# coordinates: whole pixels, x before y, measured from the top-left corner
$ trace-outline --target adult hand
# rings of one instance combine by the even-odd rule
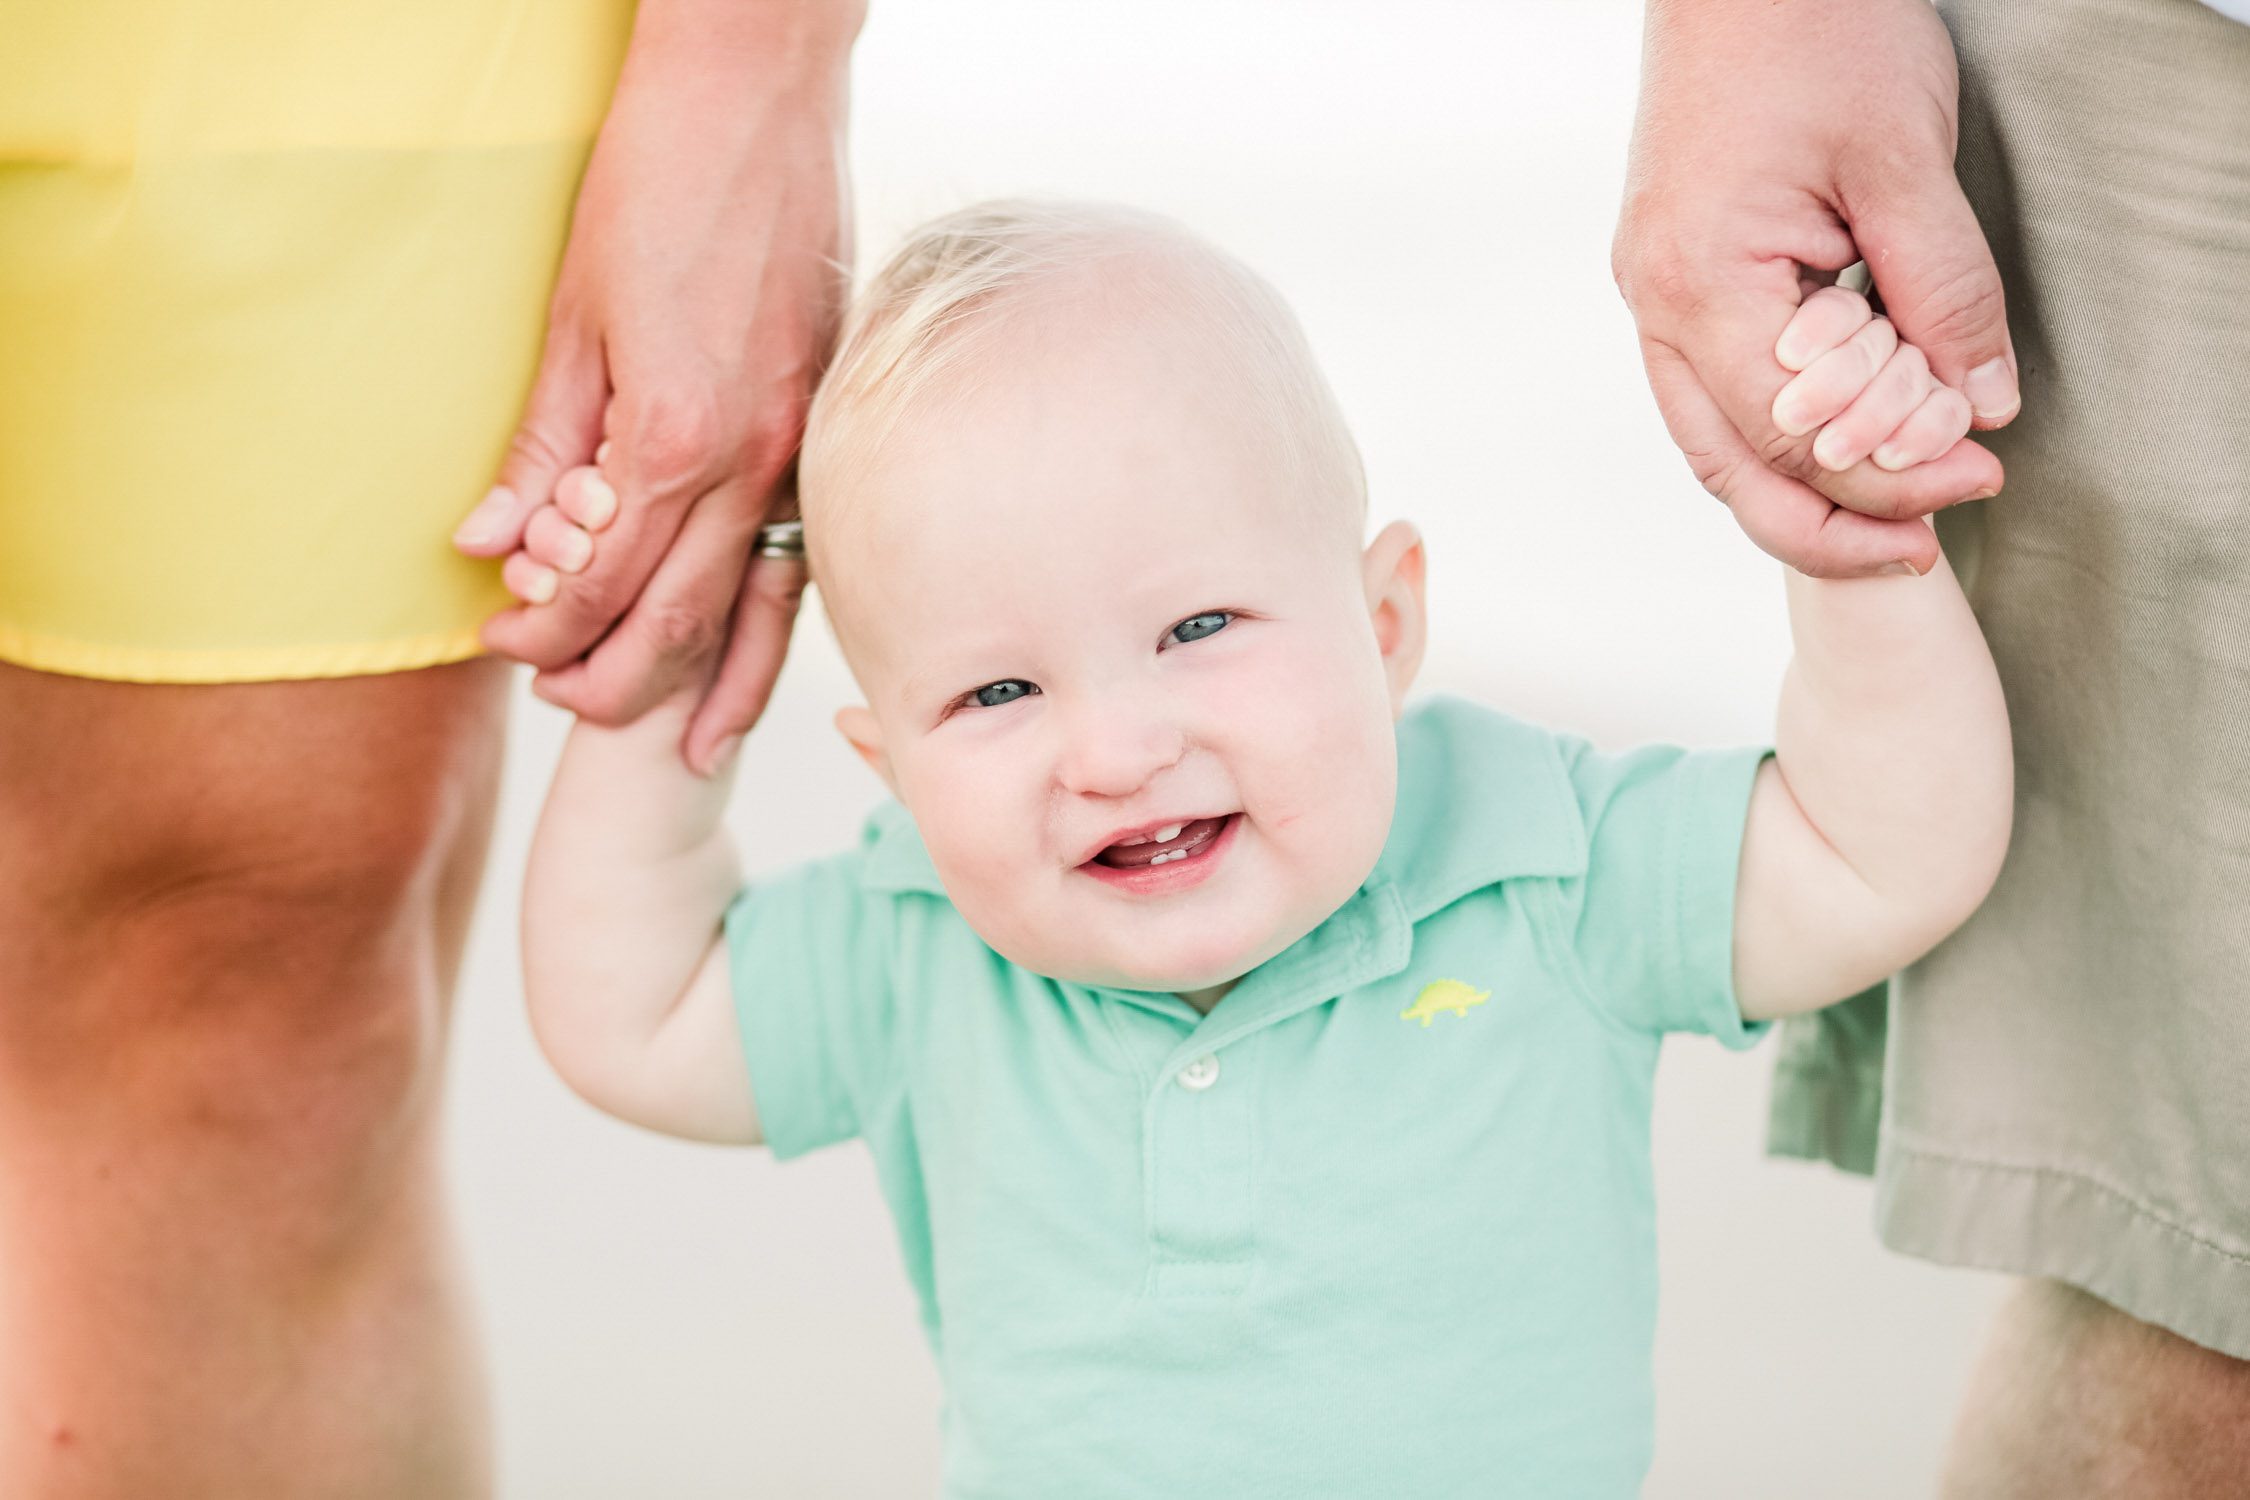
[[[600,553],[583,572],[560,575],[518,556],[505,576],[528,605],[495,614],[481,633],[488,648],[539,667],[535,692],[593,721],[630,722],[724,652],[682,748],[689,765],[707,772],[764,709],[793,625],[802,570],[750,559],[757,528],[786,496],[807,402],[842,308],[848,239],[844,146],[848,54],[864,12],[857,0],[642,0],[618,85],[580,190],[535,387],[495,489],[460,528],[455,545],[475,557],[512,554],[563,474],[602,456],[599,500],[616,508]]]
[[[1934,565],[1938,544],[1920,515],[1997,492],[2004,476],[1996,458],[1966,438],[1936,459],[1894,471],[1868,457],[1831,471],[1814,456],[1814,426],[1776,423],[1773,400],[1794,373],[1775,358],[1776,338],[1805,296],[1863,258],[1898,336],[1919,349],[1937,380],[1964,393],[1978,427],[2004,426],[2019,408],[2015,363],[1994,261],[1953,173],[1958,82],[1950,39],[1928,0],[1648,0],[1642,88],[1612,266],[1638,327],[1649,378],[1668,428],[1698,476],[1760,547],[1812,577],[1866,574],[1903,560],[1918,573]]]

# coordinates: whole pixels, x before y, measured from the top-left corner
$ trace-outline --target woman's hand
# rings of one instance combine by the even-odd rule
[[[541,669],[533,685],[542,697],[603,725],[631,721],[723,651],[723,660],[682,745],[689,765],[706,772],[761,713],[786,650],[802,577],[762,579],[776,565],[750,557],[757,526],[784,506],[807,402],[842,308],[849,237],[844,145],[848,55],[864,12],[856,0],[643,0],[619,83],[581,188],[553,303],[540,373],[496,488],[461,527],[455,545],[475,557],[517,553],[530,518],[553,499],[560,476],[602,455],[616,510],[598,555],[573,574],[515,558],[506,576],[526,605],[496,614],[482,630],[487,647]]]

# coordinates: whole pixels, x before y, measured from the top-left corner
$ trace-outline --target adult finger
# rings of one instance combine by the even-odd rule
[[[530,516],[551,499],[557,479],[572,465],[584,462],[599,441],[608,383],[599,348],[559,325],[551,329],[542,364],[521,422],[513,435],[497,483],[457,529],[453,544],[464,554],[480,557],[503,556],[518,546]]]
[[[1677,350],[1653,340],[1643,339],[1644,359],[1664,423],[1703,486],[1726,504],[1747,536],[1765,552],[1812,577],[1864,576],[1901,562],[1922,574],[1935,564],[1938,546],[1928,527],[1910,519],[1879,519],[1839,507],[1811,487],[1771,468],[1750,446],[1700,382],[1693,367]]]
[[[1871,177],[1841,182],[1842,208],[1887,311],[1905,340],[1923,349],[1935,378],[1967,395],[1980,430],[2004,426],[2021,407],[2016,360],[2006,322],[2004,290],[1994,260],[1977,220],[1949,166],[1899,165],[1878,152],[1858,159]]]
[[[720,671],[690,725],[684,746],[688,764],[704,775],[712,774],[731,753],[732,745],[762,717],[786,657],[806,586],[807,570],[803,559],[753,558],[736,610]]]
[[[539,674],[533,686],[540,696],[597,723],[615,725],[629,722],[675,690],[691,672],[708,671],[725,640],[760,514],[723,486],[695,506],[646,585],[612,631],[582,659]]]

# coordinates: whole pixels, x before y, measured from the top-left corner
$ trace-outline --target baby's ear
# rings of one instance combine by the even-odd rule
[[[834,721],[838,730],[896,797],[898,791],[889,758],[884,747],[879,721],[869,708],[863,705],[854,705],[838,710]]]
[[[1422,661],[1426,642],[1425,561],[1423,544],[1415,527],[1404,521],[1394,521],[1379,533],[1365,553],[1363,575],[1372,624],[1389,683],[1394,713],[1400,709]]]

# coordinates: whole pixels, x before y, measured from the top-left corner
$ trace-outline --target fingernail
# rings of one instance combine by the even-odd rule
[[[1879,570],[1880,574],[1886,576],[1900,576],[1917,577],[1922,576],[1906,561],[1895,561]]]
[[[591,538],[581,531],[574,530],[565,534],[559,545],[560,556],[556,564],[562,571],[573,574],[581,573],[591,560],[594,548]]]
[[[585,513],[581,522],[589,529],[598,530],[606,526],[615,516],[618,506],[617,496],[611,485],[600,474],[586,474],[581,479],[582,507]]]
[[[1964,382],[1964,392],[1977,419],[1994,422],[2013,414],[2021,404],[2016,375],[2004,359],[1993,359],[1971,371]]]
[[[597,448],[594,458],[596,465],[605,464],[613,448],[613,440],[604,440]]]
[[[1891,472],[1907,466],[1903,449],[1898,444],[1886,443],[1879,446],[1872,455],[1873,462],[1880,468]]]
[[[526,579],[524,598],[528,603],[543,604],[552,601],[556,595],[559,583],[557,574],[550,568],[540,567]]]
[[[1772,409],[1772,416],[1778,428],[1785,434],[1792,437],[1802,436],[1818,424],[1806,420],[1802,403],[1791,399],[1785,391],[1783,396],[1777,398]]]
[[[466,545],[479,545],[496,537],[500,520],[516,503],[514,492],[505,486],[494,486],[460,524],[454,536],[455,542]]]
[[[1816,461],[1824,468],[1834,472],[1840,472],[1851,467],[1856,460],[1847,456],[1849,451],[1842,438],[1832,437],[1835,428],[1827,428],[1815,442],[1813,452]]]

